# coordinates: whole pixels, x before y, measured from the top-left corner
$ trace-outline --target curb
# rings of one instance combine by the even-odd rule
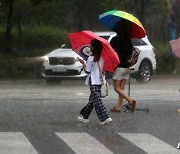
[[[180,79],[180,75],[153,75],[152,78],[153,80],[153,78],[158,79],[162,79],[160,78],[165,79],[170,79],[168,78],[175,79]]]

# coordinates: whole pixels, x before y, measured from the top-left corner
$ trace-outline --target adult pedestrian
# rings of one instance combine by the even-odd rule
[[[100,121],[100,124],[103,125],[108,123],[112,121],[112,120],[109,116],[105,106],[104,107],[102,99],[100,95],[100,90],[102,83],[100,77],[99,69],[98,64],[102,70],[103,68],[103,59],[101,58],[102,46],[102,42],[96,39],[92,39],[90,43],[90,47],[92,54],[92,55],[88,57],[87,62],[86,64],[82,59],[78,58],[78,59],[82,64],[84,69],[87,74],[87,76],[85,84],[89,85],[90,89],[90,93],[89,100],[87,104],[80,112],[80,116],[78,116],[78,120],[85,123],[89,122],[89,119],[88,119],[93,109],[94,108],[95,108],[97,115]]]
[[[131,32],[130,29],[127,29],[128,25],[124,22],[125,23],[121,23],[121,31],[117,31],[117,36],[113,37],[110,43],[112,47],[117,53],[120,60],[120,65],[119,63],[113,74],[113,80],[114,90],[119,94],[118,103],[109,111],[116,112],[120,112],[123,103],[123,99],[126,99],[130,105],[131,107],[131,111],[134,112],[136,104],[136,101],[129,96],[128,95],[125,91],[125,87],[127,79],[129,78],[130,68],[130,64],[128,61],[130,58],[132,54],[132,49],[133,47],[132,42],[130,36],[131,36]]]

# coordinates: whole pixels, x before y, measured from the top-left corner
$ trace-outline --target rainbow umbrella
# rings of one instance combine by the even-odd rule
[[[101,23],[111,30],[117,32],[117,33],[121,31],[128,30],[130,29],[130,32],[131,38],[141,38],[145,37],[146,33],[146,32],[143,26],[137,18],[131,14],[128,13],[123,11],[113,10],[104,13],[100,15],[99,14],[99,19]]]

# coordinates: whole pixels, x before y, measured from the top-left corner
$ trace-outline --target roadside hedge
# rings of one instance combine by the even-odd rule
[[[0,79],[34,79],[41,78],[42,64],[42,59],[39,57],[35,57],[37,58],[16,58],[0,59]]]
[[[65,29],[61,29],[57,27],[52,27],[45,25],[34,25],[36,26],[23,25],[22,27],[21,36],[21,40],[19,40],[19,37],[17,28],[13,28],[12,31],[12,44],[13,52],[20,50],[25,50],[27,51],[37,49],[42,49],[51,48],[60,47],[61,44],[67,41],[67,32]],[[0,29],[0,52],[4,52],[6,50],[5,45],[5,27],[1,26]]]

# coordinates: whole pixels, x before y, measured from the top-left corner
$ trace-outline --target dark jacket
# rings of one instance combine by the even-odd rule
[[[113,38],[112,39],[110,43],[110,44],[112,47],[116,52],[117,53],[120,60],[120,65],[119,63],[117,67],[128,68],[130,67],[130,63],[129,65],[128,61],[130,58],[132,54],[132,50],[133,46],[132,43],[131,38],[125,37],[121,37],[117,35],[118,36],[116,36]]]

